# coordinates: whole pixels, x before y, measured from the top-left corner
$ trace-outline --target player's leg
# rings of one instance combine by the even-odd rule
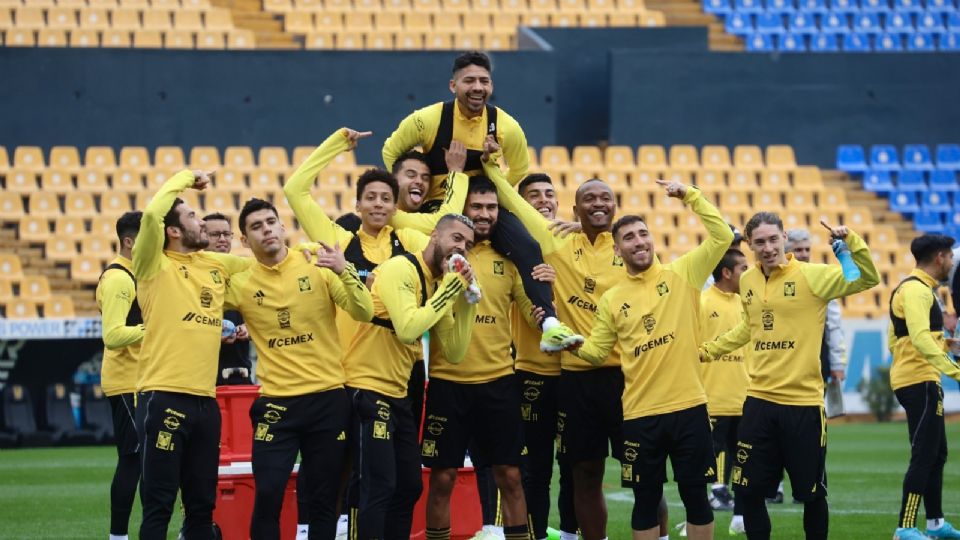
[[[711,507],[715,510],[731,510],[733,505],[733,499],[726,485],[728,479],[729,459],[728,440],[733,429],[732,416],[718,416],[710,419],[712,429],[711,436],[715,458],[716,480],[710,488],[709,500]]]
[[[352,389],[347,389],[349,398],[350,412],[348,432],[348,455],[345,466],[345,472],[348,476],[345,489],[345,512],[348,517],[348,538],[355,538],[357,534],[357,522],[359,511],[360,489],[360,457],[361,425],[355,398],[358,390]]]
[[[136,413],[141,464],[140,498],[142,507],[142,520],[139,531],[139,538],[143,540],[167,540],[167,531],[180,484],[181,462],[186,446],[185,424],[186,420],[183,402],[174,394],[155,391],[138,393]]]
[[[558,459],[559,484],[558,503],[557,501],[560,525],[561,540],[577,540],[579,527],[576,517],[573,494],[574,494],[572,471],[568,461],[564,459]]]
[[[347,434],[349,411],[349,402],[345,389],[335,389],[310,396],[306,429],[301,431],[300,446],[307,473],[305,487],[308,491],[310,521],[309,526],[309,539],[316,540],[333,538],[337,529],[338,514],[337,509],[343,475],[343,468],[348,446]]]
[[[771,524],[766,505],[765,496],[776,489],[783,467],[783,459],[778,437],[776,404],[748,396],[744,404],[743,412],[738,429],[738,441],[730,476],[736,493],[741,495],[745,530],[749,539],[768,540],[771,535]]]
[[[357,390],[353,398],[353,404],[358,414],[360,422],[360,432],[359,443],[360,449],[359,462],[354,466],[359,468],[360,474],[358,511],[356,520],[355,535],[358,540],[371,540],[385,538],[386,522],[397,487],[397,458],[395,448],[396,417],[385,396],[366,390]]]
[[[523,424],[520,393],[520,379],[512,374],[486,383],[471,385],[477,395],[467,417],[473,438],[483,459],[493,465],[493,474],[500,495],[503,531],[506,540],[525,540],[530,537],[528,515],[520,469],[523,447]]]
[[[111,485],[110,495],[111,503],[110,535],[120,538],[127,537],[129,520],[140,475],[139,441],[137,435],[133,392],[107,397],[111,406],[118,459]]]
[[[412,412],[407,400],[391,399],[396,428],[393,433],[396,465],[396,488],[386,517],[388,526],[383,540],[408,540],[411,532],[414,508],[421,495],[423,487],[422,482],[420,448]]]
[[[255,483],[255,496],[250,525],[250,536],[252,540],[278,540],[280,536],[279,520],[284,494],[301,443],[300,430],[305,428],[305,422],[312,411],[307,407],[307,395],[296,398],[274,398],[260,397],[251,405],[250,414],[253,431],[252,466]],[[304,496],[310,504],[309,480],[305,477],[301,483],[304,487]],[[301,474],[308,474],[305,469]]]
[[[634,493],[634,503],[631,522],[634,539],[654,540],[661,538],[660,521],[660,503],[663,498],[663,484],[666,480],[666,468],[667,451],[662,423],[662,415],[627,420],[623,422],[623,449],[621,461],[621,485],[625,488],[632,489]]]
[[[780,443],[784,460],[784,468],[790,478],[793,498],[804,504],[804,529],[807,540],[826,540],[828,532],[829,514],[826,499],[827,494],[824,477],[827,442],[825,417],[823,406],[791,406],[779,405],[780,417]]]
[[[212,537],[213,525],[212,513],[215,506],[218,477],[219,449],[221,422],[221,413],[215,398],[189,396],[193,417],[187,425],[188,435],[180,474],[181,496],[185,514],[182,531],[185,540],[207,540]]]
[[[520,382],[521,410],[523,433],[526,451],[522,468],[523,488],[532,525],[534,538],[539,540],[547,538],[547,526],[551,503],[550,496],[550,485],[552,480],[557,420],[557,392],[558,376],[545,376],[526,371],[518,371],[517,376]]]
[[[412,367],[408,385],[407,397],[410,403],[415,429],[419,437],[421,429],[421,423],[423,418],[424,408],[426,377],[426,370],[424,361],[421,359],[414,362]]]
[[[467,406],[474,401],[474,385],[461,384],[433,377],[427,389],[424,434],[420,453],[423,465],[431,469],[426,507],[426,524],[428,537],[432,540],[448,539],[450,535],[450,502],[457,474],[457,468],[463,465],[469,433],[465,411]]]
[[[695,407],[661,415],[670,442],[668,447],[675,480],[678,485],[678,491],[686,511],[687,533],[691,539],[711,539],[713,535],[713,513],[707,496],[705,487],[716,480],[716,466],[706,405],[700,405]]]

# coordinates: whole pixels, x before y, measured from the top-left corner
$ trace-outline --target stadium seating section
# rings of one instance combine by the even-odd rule
[[[5,180],[0,196],[0,216],[19,249],[0,252],[0,307],[5,318],[95,316],[93,291],[104,265],[115,255],[114,222],[125,211],[144,208],[153,192],[172,173],[186,166],[219,169],[212,188],[204,192],[185,191],[184,200],[205,212],[221,212],[235,217],[245,200],[254,196],[274,201],[294,243],[305,239],[282,193],[283,180],[314,148],[298,146],[291,154],[281,147],[227,147],[222,153],[213,147],[195,147],[185,152],[177,147],[124,147],[118,152],[106,147],[53,147],[47,156],[37,147],[16,147],[11,154],[0,147],[0,176]],[[704,240],[702,226],[677,200],[666,198],[655,181],[661,177],[697,185],[721,210],[730,222],[741,227],[753,212],[765,209],[781,212],[787,227],[808,227],[813,235],[814,261],[834,261],[819,219],[850,225],[869,240],[886,284],[847,301],[849,316],[872,316],[881,313],[891,283],[895,283],[913,267],[892,223],[880,222],[871,209],[849,204],[850,194],[845,188],[826,181],[820,168],[797,165],[791,146],[743,147],[676,145],[668,148],[651,145],[634,148],[623,146],[566,148],[550,146],[530,150],[531,170],[548,172],[557,184],[562,218],[571,219],[574,192],[582,181],[597,176],[609,182],[618,196],[619,212],[643,214],[656,236],[656,247],[662,259],[670,260]],[[355,163],[353,154],[345,153],[319,175],[312,194],[331,217],[354,210],[355,203],[354,180],[366,167]],[[937,157],[938,165],[960,158],[953,148],[943,146]],[[949,187],[940,203],[952,204],[957,181],[951,175]],[[905,173],[894,152],[885,159],[878,153],[873,162],[895,163]],[[909,192],[921,206],[932,204],[925,193]],[[235,238],[235,253],[248,254]]]
[[[784,52],[901,52],[960,51],[960,12],[955,0],[703,0],[704,11],[723,19],[726,32],[743,37],[748,51],[761,52],[779,51]]]

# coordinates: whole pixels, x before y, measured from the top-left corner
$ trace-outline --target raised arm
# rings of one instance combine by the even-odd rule
[[[529,156],[526,137],[519,123],[511,117],[504,114],[502,120],[498,120],[501,139],[501,146],[508,168],[506,178],[511,185],[515,186],[529,173]]]
[[[598,309],[589,336],[581,347],[572,353],[596,366],[603,364],[609,356],[618,339],[612,313],[609,308],[610,291],[606,291],[601,298],[598,304]]]
[[[493,159],[484,162],[484,172],[493,182],[497,186],[499,203],[505,208],[517,216],[531,235],[540,245],[544,255],[554,252],[562,245],[563,240],[554,236],[550,229],[551,223],[521,196],[505,177]]]
[[[395,161],[402,153],[419,146],[426,148],[432,144],[439,124],[442,102],[415,111],[402,120],[395,131],[385,140],[382,150],[382,155],[386,169],[391,171]]]
[[[803,266],[803,271],[813,293],[818,297],[825,300],[830,300],[854,294],[871,288],[877,285],[881,279],[868,247],[862,238],[853,231],[849,231],[844,227],[837,227],[838,235],[845,238],[852,255],[854,262],[861,272],[861,277],[855,281],[847,282],[839,265],[826,265],[812,264]]]
[[[186,169],[177,173],[165,182],[151,200],[143,212],[140,229],[134,244],[132,256],[132,266],[134,274],[139,281],[150,279],[162,269],[163,253],[165,237],[164,218],[172,207],[177,196],[184,190],[194,185],[197,180],[197,175],[192,171]]]
[[[672,268],[686,279],[688,283],[697,289],[701,289],[712,271],[724,256],[734,238],[733,233],[718,210],[708,201],[703,196],[699,189],[676,182],[657,181],[660,185],[666,188],[668,195],[676,197],[682,197],[684,204],[689,206],[699,217],[709,234],[708,238],[701,244],[672,263]]]
[[[437,289],[424,306],[419,306],[417,291],[419,284],[419,277],[416,270],[410,262],[400,259],[392,259],[379,271],[374,286],[389,315],[398,339],[404,343],[411,344],[417,341],[424,333],[435,325],[452,307],[466,286],[466,282],[459,274],[449,273],[444,276]]]
[[[107,349],[119,349],[140,342],[144,335],[144,328],[142,324],[131,326],[126,326],[126,319],[136,295],[135,284],[124,271],[107,271],[99,284],[101,296],[102,326],[102,337],[104,345]]]

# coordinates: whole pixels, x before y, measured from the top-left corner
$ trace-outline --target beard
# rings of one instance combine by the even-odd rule
[[[210,245],[209,238],[201,236],[201,234],[185,230],[181,242],[185,248],[200,250],[205,249]]]

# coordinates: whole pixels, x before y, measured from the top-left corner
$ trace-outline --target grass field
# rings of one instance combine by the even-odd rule
[[[115,457],[112,447],[92,448],[8,450],[0,452],[0,538],[15,540],[40,539],[106,539],[109,518],[109,488]],[[889,539],[896,522],[900,494],[900,483],[909,457],[905,423],[885,424],[847,424],[831,426],[828,462],[831,516],[831,538],[847,540]],[[610,460],[606,478],[610,519],[608,533],[610,540],[626,540],[630,538],[631,493],[618,487],[619,465]],[[788,503],[770,506],[775,539],[802,539],[802,506],[790,504],[788,487]],[[954,512],[960,502],[960,467],[955,458],[947,466],[944,482],[944,508],[949,519],[960,523],[960,513]],[[672,524],[683,520],[683,511],[673,483],[667,485]],[[717,513],[717,538],[725,538],[730,513]],[[954,445],[960,433],[960,424],[948,424],[948,436]],[[137,502],[131,522],[134,532],[139,521],[139,506]],[[170,530],[171,539],[180,525],[176,516]]]

